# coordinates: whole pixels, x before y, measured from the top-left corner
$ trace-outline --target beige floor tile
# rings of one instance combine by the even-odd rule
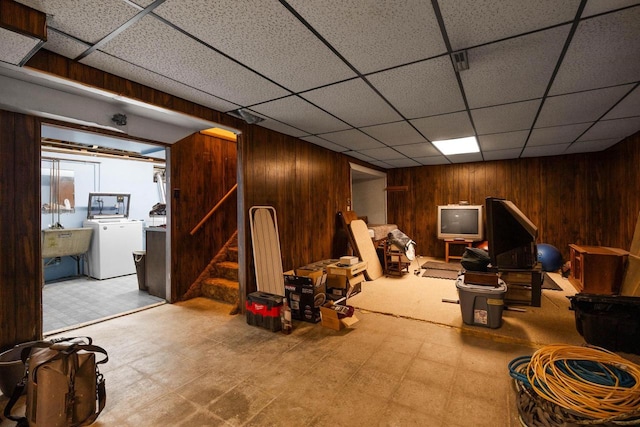
[[[450,396],[451,391],[441,387],[436,384],[430,384],[414,380],[409,378],[405,378],[394,392],[391,399],[396,405],[400,405],[411,410],[439,419],[443,416],[445,408]]]
[[[514,392],[507,365],[514,357],[531,354],[541,345],[564,339],[566,344],[578,341],[562,294],[549,294],[543,302],[544,309],[527,308],[527,313],[508,312],[503,327],[498,330],[462,325],[459,306],[440,302],[440,296],[450,293],[451,283],[445,281],[425,282],[415,275],[410,278],[384,279],[366,284],[371,291],[379,288],[380,294],[374,299],[365,291],[353,299],[361,308],[356,311],[359,322],[349,329],[334,331],[315,324],[295,321],[293,334],[286,335],[247,325],[245,316],[230,316],[228,305],[201,298],[175,304],[167,304],[79,329],[65,336],[89,335],[109,352],[110,361],[101,368],[107,382],[107,407],[95,425],[102,426],[274,426],[519,426]],[[14,426],[2,419],[0,427]],[[6,397],[0,395],[0,407],[6,403]],[[562,321],[554,320],[555,309]]]
[[[414,410],[405,406],[394,403],[391,403],[386,409],[378,425],[382,427],[407,427],[411,426],[420,427],[438,427],[443,425],[442,420],[432,415]]]

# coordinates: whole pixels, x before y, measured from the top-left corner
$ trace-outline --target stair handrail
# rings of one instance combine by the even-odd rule
[[[202,219],[191,231],[190,234],[193,235],[197,232],[197,230],[203,226],[206,222],[215,212],[222,204],[226,199],[230,197],[233,192],[237,189],[238,184],[236,183],[218,202]]]

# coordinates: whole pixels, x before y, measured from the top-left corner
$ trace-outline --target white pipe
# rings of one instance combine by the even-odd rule
[[[162,174],[161,172],[156,172],[155,176],[158,188],[159,197],[162,204],[166,204],[166,190],[165,185],[163,181]]]

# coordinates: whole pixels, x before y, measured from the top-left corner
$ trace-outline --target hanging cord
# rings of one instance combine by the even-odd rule
[[[640,414],[640,367],[616,354],[604,349],[592,346],[584,347],[557,344],[546,346],[538,350],[530,357],[517,357],[509,363],[510,376],[546,400],[575,413],[593,419],[623,419]],[[628,424],[640,424],[639,419]]]

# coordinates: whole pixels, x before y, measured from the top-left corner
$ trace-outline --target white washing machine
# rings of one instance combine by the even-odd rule
[[[143,250],[143,222],[129,219],[130,194],[122,193],[89,193],[87,217],[82,226],[93,229],[91,243],[86,259],[87,270],[88,275],[97,279],[105,279],[132,274],[136,274],[136,267],[132,252]]]
[[[87,272],[89,276],[98,279],[105,279],[137,273],[132,252],[143,250],[143,222],[129,219],[100,219],[84,220],[83,226],[93,229],[90,247],[87,256]]]

